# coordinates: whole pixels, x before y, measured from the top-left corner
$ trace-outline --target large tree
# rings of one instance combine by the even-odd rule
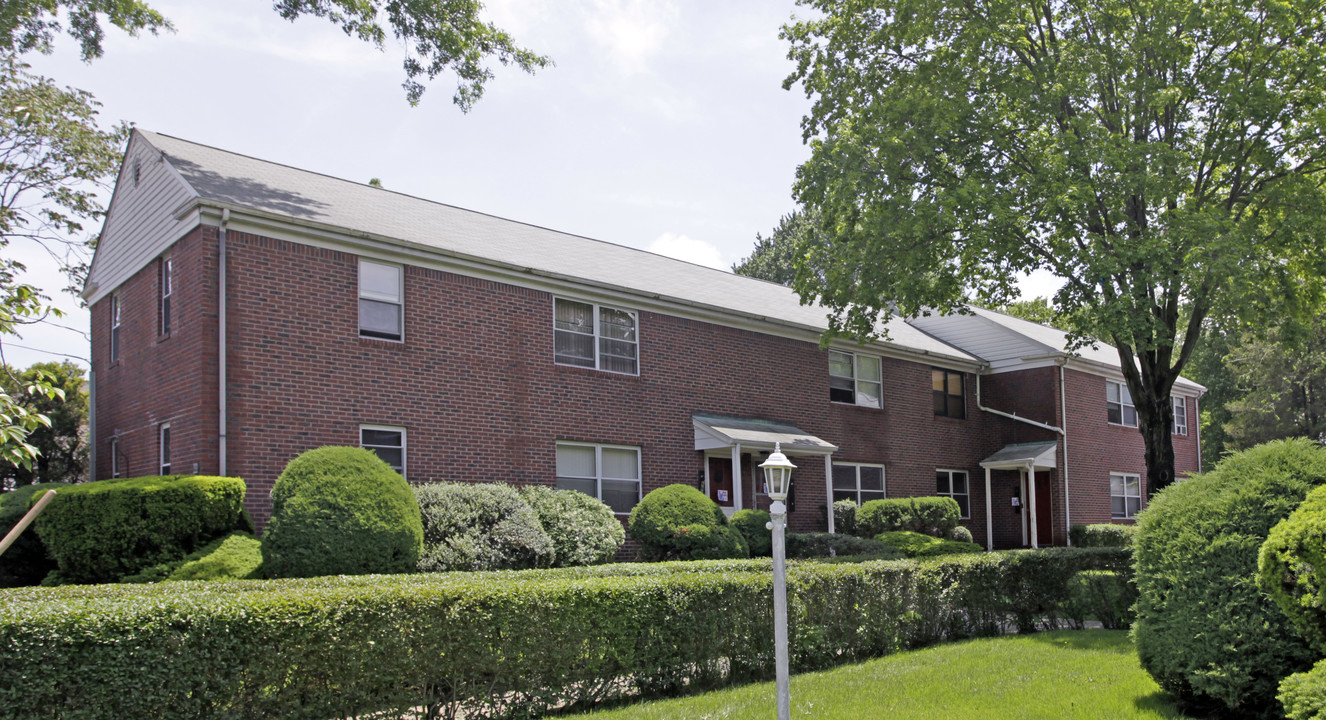
[[[1326,17],[1321,1],[1297,0],[1272,3],[1226,0],[950,2],[946,0],[801,0],[815,11],[815,19],[795,21],[782,30],[797,66],[785,85],[801,83],[814,104],[802,127],[813,155],[798,171],[795,196],[821,219],[820,241],[805,254],[813,272],[799,272],[794,288],[832,309],[831,332],[871,338],[885,313],[960,312],[966,299],[997,306],[1015,299],[1018,274],[1044,268],[1067,280],[1053,303],[1082,341],[1095,335],[1116,345],[1145,441],[1150,492],[1174,480],[1170,391],[1196,345],[1204,319],[1212,314],[1248,318],[1304,313],[1320,290],[1326,257]]]

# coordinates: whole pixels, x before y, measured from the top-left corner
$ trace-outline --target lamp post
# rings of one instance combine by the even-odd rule
[[[778,720],[790,720],[790,699],[788,657],[785,545],[786,500],[790,488],[791,472],[795,467],[781,451],[780,443],[776,443],[774,452],[760,467],[764,470],[768,494],[772,502],[770,506],[773,554],[776,685]]]

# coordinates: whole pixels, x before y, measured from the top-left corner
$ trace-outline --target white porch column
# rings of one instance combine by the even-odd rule
[[[744,479],[741,472],[741,446],[738,442],[731,447],[732,476],[734,480],[733,485],[733,506],[734,510],[739,510],[743,508],[743,487]]]
[[[827,526],[829,534],[835,533],[835,527],[833,505],[832,454],[825,454],[825,472],[827,516]]]
[[[1027,470],[1028,482],[1028,502],[1031,543],[1031,548],[1038,548],[1038,526],[1036,510],[1036,486],[1035,471],[1033,466],[1028,466]]]
[[[993,549],[993,519],[991,489],[991,468],[985,467],[985,501],[987,516],[987,544],[986,549],[988,551]]]

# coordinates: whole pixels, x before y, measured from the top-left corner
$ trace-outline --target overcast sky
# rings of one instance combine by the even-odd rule
[[[413,109],[405,100],[400,49],[392,44],[382,53],[315,17],[283,22],[267,0],[151,0],[176,25],[176,33],[135,38],[109,30],[103,58],[83,65],[72,42],[61,40],[52,56],[28,56],[35,71],[91,92],[103,103],[103,117],[235,152],[361,182],[377,177],[391,190],[725,269],[750,253],[757,232],[767,236],[780,217],[794,210],[791,188],[796,168],[809,154],[801,139],[800,120],[810,106],[800,87],[781,89],[791,66],[778,30],[798,10],[790,0],[489,0],[487,15],[526,47],[552,57],[557,65],[531,76],[502,67],[475,108],[465,115],[451,103],[454,80],[440,76]],[[6,361],[21,367],[57,356],[16,347],[20,345],[87,358],[87,314],[68,296],[55,298],[71,314],[54,327],[31,328],[5,346]],[[32,260],[32,281],[54,292],[65,285],[52,268]],[[1023,291],[1043,295],[1055,284],[1041,281]]]

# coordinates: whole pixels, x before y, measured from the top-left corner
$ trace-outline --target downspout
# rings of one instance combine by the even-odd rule
[[[1071,518],[1069,482],[1069,467],[1068,446],[1066,430],[1067,424],[1065,367],[1060,363],[1059,368],[1060,382],[1061,420],[1064,430],[1060,431],[1063,441],[1063,466],[1062,471],[1064,487],[1066,529],[1071,530],[1072,525]],[[1072,547],[1071,532],[1067,532],[1067,545]]]
[[[218,421],[219,427],[218,442],[219,476],[227,477],[227,279],[226,228],[230,214],[230,209],[223,209],[218,232],[218,332]]]
[[[88,481],[93,481],[97,479],[96,473],[97,469],[96,410],[96,377],[95,370],[89,365],[88,389],[89,401],[88,415],[89,469]]]
[[[1012,414],[986,407],[981,402],[981,374],[976,374],[976,397],[978,409],[995,415],[1007,418],[1037,427],[1055,432],[1062,436],[1066,434],[1063,429],[1059,427],[1050,425]]]
[[[1201,474],[1202,470],[1201,427],[1200,420],[1200,395],[1194,397],[1194,419],[1192,423],[1196,430],[1197,462],[1197,472]]]
[[[1012,414],[986,407],[981,403],[981,375],[976,373],[976,397],[978,409],[993,414],[1057,433],[1063,438],[1064,458],[1064,465],[1063,472],[1065,487],[1065,499],[1066,519],[1071,520],[1071,516],[1068,510],[1068,477],[1067,438],[1066,431],[1061,427],[1050,425]],[[1061,411],[1066,422],[1066,403],[1063,366],[1059,364],[1061,387]],[[1030,520],[1033,526],[1037,523],[1034,515]],[[1034,466],[1030,472],[1034,475]],[[1030,482],[1034,484],[1034,476]],[[1068,541],[1071,547],[1071,537]]]

